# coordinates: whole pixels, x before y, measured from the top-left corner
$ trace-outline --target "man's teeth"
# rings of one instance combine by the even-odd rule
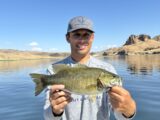
[[[77,47],[81,49],[83,49],[87,46],[85,45],[78,45]]]

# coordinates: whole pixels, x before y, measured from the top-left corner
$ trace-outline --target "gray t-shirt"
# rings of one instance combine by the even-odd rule
[[[52,112],[52,111],[49,100],[49,88],[48,86],[48,90],[46,93],[46,100],[44,108],[44,116],[45,120],[109,120],[110,118],[111,105],[110,104],[107,93],[102,93],[98,94],[92,99],[93,97],[91,97],[87,95],[82,95],[72,94],[72,96],[73,100],[67,105],[62,115],[62,116],[55,117]],[[101,68],[116,74],[116,72],[112,65],[109,64],[103,61],[97,59],[91,56],[90,55],[90,59],[85,63],[86,66],[93,67]],[[55,63],[53,64],[65,64],[72,67],[78,63],[76,62],[69,56],[69,57]],[[118,120],[130,120],[126,118],[122,115],[122,114],[115,110],[113,110],[114,112],[115,118]],[[52,66],[52,64],[47,70],[49,74],[54,74]]]

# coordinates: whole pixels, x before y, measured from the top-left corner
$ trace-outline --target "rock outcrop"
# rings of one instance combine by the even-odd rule
[[[153,38],[153,39],[160,42],[160,35],[158,35]]]
[[[160,35],[153,38],[152,38],[148,35],[142,34],[140,35],[133,35],[129,36],[129,37],[123,46],[118,48],[111,48],[107,50],[102,54],[104,55],[127,55],[148,54],[160,54]]]
[[[139,42],[146,41],[152,38],[148,35],[142,34],[137,36],[135,35],[130,35],[128,39],[124,45],[130,45],[135,44]]]

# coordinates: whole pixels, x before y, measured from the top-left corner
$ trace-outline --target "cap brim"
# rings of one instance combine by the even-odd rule
[[[82,29],[88,30],[94,33],[94,31],[90,29],[86,28],[82,27],[84,28],[78,28],[72,29],[66,32],[69,32],[67,33],[71,32]]]

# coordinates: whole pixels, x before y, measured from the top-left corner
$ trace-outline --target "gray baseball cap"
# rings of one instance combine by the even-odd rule
[[[91,31],[94,32],[93,27],[93,22],[89,19],[86,17],[82,16],[78,16],[73,18],[69,21],[67,32],[67,33],[70,32],[72,32],[79,29],[86,29]]]

